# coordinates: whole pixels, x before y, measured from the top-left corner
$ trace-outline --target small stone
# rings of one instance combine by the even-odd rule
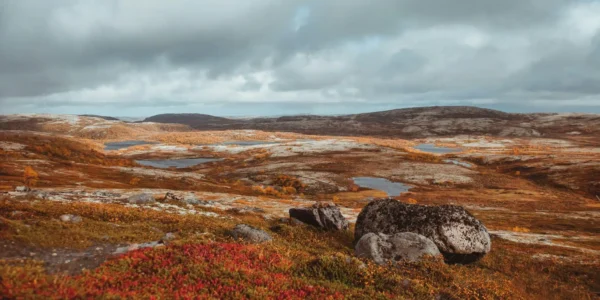
[[[57,253],[52,253],[52,256],[57,256]]]
[[[244,224],[237,224],[231,233],[231,236],[237,239],[242,239],[253,243],[257,243],[268,242],[272,241],[272,237],[266,232],[257,228]]]

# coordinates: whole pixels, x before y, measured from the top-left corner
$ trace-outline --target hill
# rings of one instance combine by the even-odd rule
[[[308,134],[341,135],[352,136],[366,135],[384,137],[419,138],[435,136],[470,135],[512,136],[525,137],[580,135],[600,134],[600,116],[593,114],[528,114],[508,113],[496,110],[465,106],[435,106],[429,107],[409,108],[341,116],[300,115],[271,118],[264,117],[244,120],[224,118],[201,114],[171,114],[159,115],[148,118],[144,121],[185,124],[196,129],[252,129],[270,131],[284,131]]]

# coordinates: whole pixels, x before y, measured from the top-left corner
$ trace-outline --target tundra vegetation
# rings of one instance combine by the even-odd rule
[[[6,299],[127,298],[348,299],[597,299],[600,291],[600,157],[600,143],[593,124],[582,122],[584,129],[572,128],[555,137],[538,127],[543,136],[500,136],[496,133],[434,135],[436,128],[422,128],[431,136],[361,136],[307,135],[265,128],[271,131],[243,129],[197,130],[180,124],[132,123],[81,116],[75,121],[57,116],[0,116],[0,295]],[[433,256],[416,261],[376,262],[355,254],[357,218],[365,206],[375,199],[389,197],[407,205],[462,206],[471,223],[484,224],[492,243],[489,252],[470,264],[452,264]],[[368,176],[403,183],[411,188],[398,196],[356,185],[351,178]],[[222,160],[176,169],[159,169],[137,164],[135,160],[194,158],[222,158]],[[345,217],[350,225],[319,228],[289,218],[289,209],[304,208],[325,224]],[[231,231],[242,223],[271,239],[238,239]],[[413,148],[422,143],[460,148],[459,152],[444,154],[426,153]],[[104,150],[104,142],[132,140],[156,142],[117,150]],[[267,141],[276,143],[249,145],[219,144],[228,141]],[[576,129],[582,134],[568,135]]]

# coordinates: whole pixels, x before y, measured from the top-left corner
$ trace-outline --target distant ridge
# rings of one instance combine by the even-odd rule
[[[250,129],[270,131],[284,131],[311,134],[326,135],[369,136],[415,138],[434,136],[451,136],[460,134],[529,137],[587,134],[594,132],[600,133],[600,114],[518,113],[508,113],[497,110],[466,106],[434,106],[428,107],[405,108],[375,112],[335,116],[303,115],[272,117],[262,117],[246,119],[233,119],[202,114],[163,114],[145,118],[145,122],[172,123],[184,124],[196,129],[204,130],[227,129]]]
[[[233,124],[239,122],[243,120],[237,120],[220,117],[205,114],[187,113],[183,114],[161,114],[152,116],[147,118],[142,121],[145,122],[168,123],[174,123],[187,125],[193,128],[202,128],[218,126],[224,124]]]
[[[92,117],[99,118],[106,120],[113,121],[119,121],[120,119],[114,117],[106,116],[97,115],[91,114],[82,114],[78,116],[88,117]]]

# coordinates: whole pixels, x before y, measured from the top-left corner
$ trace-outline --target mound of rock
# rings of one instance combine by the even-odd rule
[[[244,224],[237,224],[231,232],[230,235],[236,239],[241,239],[249,242],[256,243],[268,242],[272,240],[272,237],[266,232],[260,229]]]
[[[432,240],[444,256],[446,261],[452,263],[470,263],[478,260],[491,250],[491,242],[489,234],[485,226],[462,207],[453,205],[431,206],[406,204],[392,199],[379,199],[371,202],[360,213],[357,220],[355,230],[355,243],[359,242],[363,235],[370,233],[381,233],[391,235],[404,232],[411,232],[420,234]]]
[[[143,194],[138,194],[130,196],[127,200],[129,203],[134,204],[141,204],[154,203],[155,201],[154,197],[150,194],[146,193],[141,193]]]
[[[378,264],[386,264],[390,262],[394,263],[403,260],[410,262],[419,262],[423,257],[428,256],[436,257],[441,255],[436,245],[429,239],[422,235],[410,232],[404,232],[391,235],[380,233],[367,233],[360,238],[355,247],[355,255],[360,258],[366,258],[371,259]]]
[[[164,201],[175,201],[184,203],[189,204],[199,204],[200,202],[193,193],[189,193],[184,196],[175,194],[176,193],[171,192],[167,192],[164,197]]]
[[[339,208],[337,205],[330,203],[316,203],[312,207],[302,208],[293,208],[289,210],[290,217],[298,220],[304,223],[327,230],[348,230],[349,226],[348,222],[341,213]]]

